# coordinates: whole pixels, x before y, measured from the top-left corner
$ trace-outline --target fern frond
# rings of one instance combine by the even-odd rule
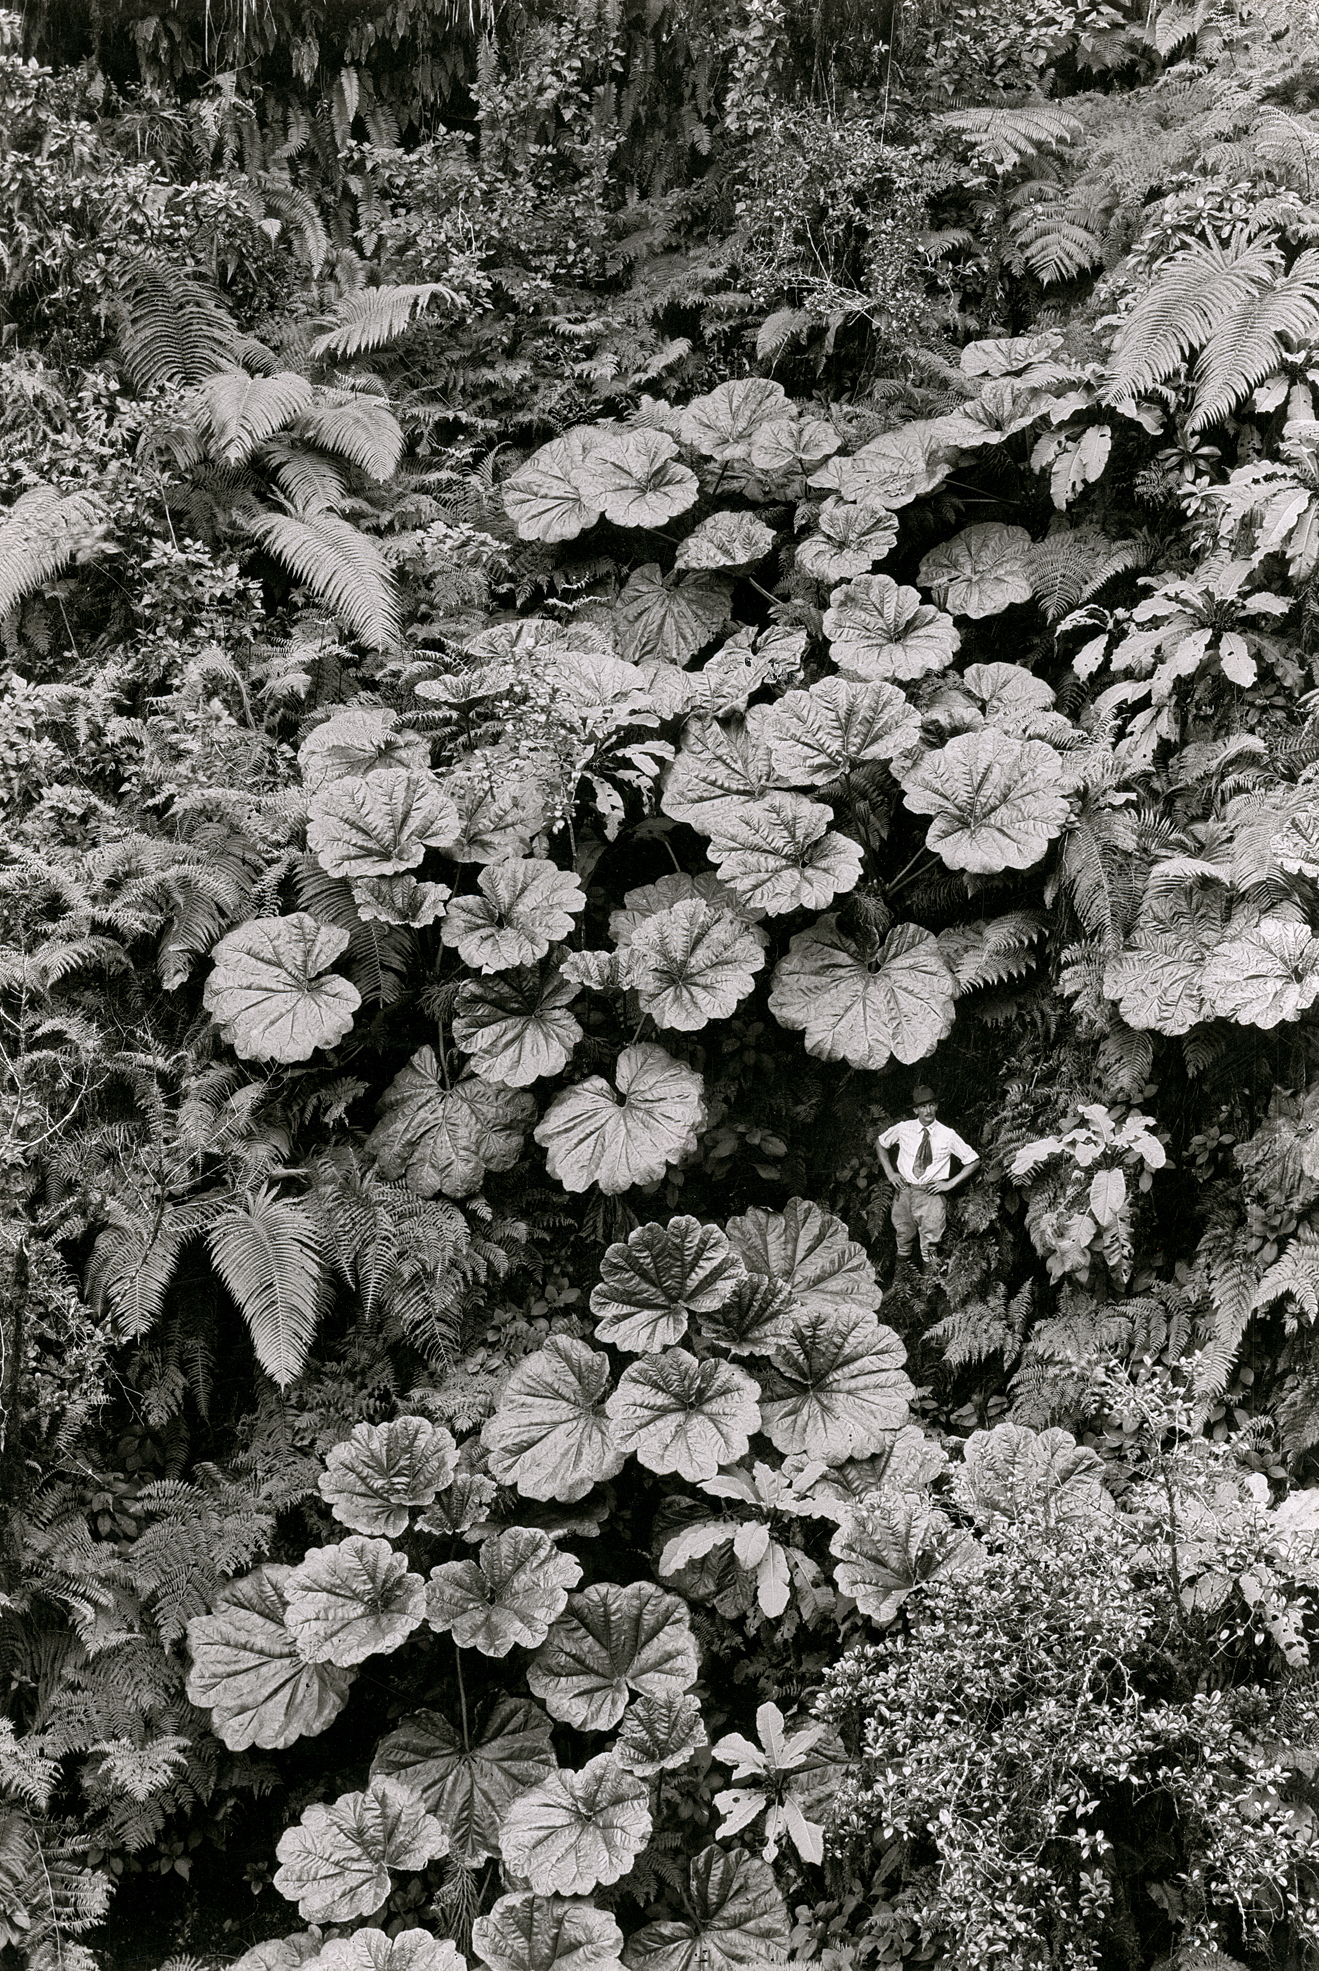
[[[1093,807],[1087,802],[1073,828],[1064,835],[1058,867],[1059,879],[1068,891],[1077,915],[1087,932],[1111,947],[1120,945],[1134,915],[1140,897],[1139,875],[1132,861],[1137,838],[1130,819],[1118,810]]]
[[[1073,216],[1063,200],[1042,198],[1012,213],[1008,226],[1023,264],[1044,286],[1070,280],[1096,266],[1102,258],[1102,240]]]
[[[313,342],[310,354],[317,359],[329,356],[344,360],[379,349],[398,338],[417,320],[437,295],[457,311],[462,305],[461,297],[442,283],[381,286],[354,294],[339,305],[336,325]]]
[[[208,1244],[216,1271],[247,1322],[259,1362],[280,1388],[287,1388],[303,1369],[315,1332],[323,1294],[324,1272],[322,1248],[313,1218],[300,1203],[280,1199],[273,1188],[265,1187],[222,1214],[211,1228]]]
[[[62,572],[82,544],[105,526],[108,514],[97,493],[62,494],[51,486],[38,486],[21,495],[0,521],[0,621],[29,594]]]
[[[295,372],[285,371],[270,377],[253,377],[240,367],[224,369],[207,380],[201,391],[204,418],[211,448],[228,466],[246,465],[257,446],[311,408],[314,400],[311,385]]]
[[[141,390],[164,382],[194,386],[202,383],[216,371],[237,361],[239,341],[236,325],[211,293],[165,264],[139,258],[125,263],[115,285],[120,314],[120,354],[130,380]]]
[[[378,400],[340,391],[332,396],[325,393],[294,427],[295,434],[325,451],[349,460],[376,481],[387,481],[397,469],[404,449],[403,433],[389,408]]]
[[[1319,1318],[1319,1233],[1302,1224],[1279,1257],[1260,1279],[1252,1300],[1252,1311],[1258,1311],[1285,1297],[1291,1297],[1311,1323]]]
[[[936,125],[967,138],[992,159],[1001,170],[1015,167],[1040,152],[1072,143],[1082,134],[1083,126],[1074,116],[1050,106],[1038,104],[1012,108],[995,106],[942,112],[933,119]]]
[[[1279,280],[1242,300],[1226,318],[1221,320],[1204,346],[1193,378],[1195,397],[1187,422],[1187,433],[1198,433],[1227,417],[1249,391],[1277,370],[1291,346],[1313,338],[1319,330],[1319,251],[1309,248]]]
[[[1215,331],[1276,278],[1282,265],[1275,245],[1237,235],[1228,247],[1202,246],[1178,255],[1167,264],[1122,326],[1113,347],[1107,393],[1108,401],[1122,405],[1169,377],[1192,353],[1209,342]]]
[[[322,601],[356,637],[369,647],[382,650],[394,649],[401,636],[400,601],[392,573],[378,547],[344,518],[325,513],[304,516],[264,514],[254,516],[249,523],[250,532],[293,576],[295,580]]]
[[[318,279],[330,253],[330,242],[314,200],[306,190],[279,182],[264,173],[259,182],[267,210],[300,245],[313,279]]]
[[[1026,572],[1049,624],[1054,624],[1092,598],[1110,579],[1148,562],[1149,549],[1139,542],[1113,540],[1097,527],[1059,528],[1032,545],[1026,557]]]
[[[340,510],[348,494],[341,474],[330,460],[281,434],[262,446],[256,455],[256,462],[270,469],[281,492],[295,513],[301,517]]]

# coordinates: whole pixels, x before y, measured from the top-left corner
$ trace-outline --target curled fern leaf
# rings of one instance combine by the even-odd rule
[[[300,583],[320,599],[364,644],[377,649],[393,649],[400,637],[399,601],[393,576],[379,549],[347,520],[324,512],[300,517],[275,513],[255,515],[250,522],[251,533]]]

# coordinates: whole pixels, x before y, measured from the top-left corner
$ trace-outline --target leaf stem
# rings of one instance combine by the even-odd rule
[[[460,1648],[455,1638],[454,1647],[461,1712],[464,1753],[470,1754],[470,1742],[468,1712]]]

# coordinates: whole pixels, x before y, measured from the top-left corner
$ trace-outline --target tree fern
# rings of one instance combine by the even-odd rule
[[[994,106],[941,112],[933,120],[937,125],[966,137],[991,158],[1001,170],[1011,169],[1039,152],[1072,143],[1082,134],[1083,125],[1072,115],[1048,105],[1034,104],[1011,108]]]
[[[235,324],[212,294],[168,265],[140,258],[129,261],[119,273],[116,290],[120,316],[120,356],[134,386],[143,389],[162,383],[196,386],[220,369],[237,361],[239,336]]]
[[[348,495],[342,474],[330,460],[281,434],[259,448],[254,461],[271,472],[282,494],[297,515],[304,516],[339,511]]]
[[[1277,281],[1242,300],[1227,318],[1220,321],[1202,351],[1194,376],[1194,400],[1187,422],[1188,433],[1197,433],[1223,420],[1255,386],[1276,371],[1291,348],[1319,334],[1319,252],[1312,248],[1300,255],[1291,269]]]
[[[280,1388],[287,1388],[301,1372],[314,1337],[323,1297],[324,1265],[321,1243],[313,1217],[302,1203],[280,1198],[272,1187],[264,1187],[222,1213],[211,1228],[208,1243],[215,1269],[247,1322],[259,1362]]]
[[[324,451],[351,461],[370,477],[380,482],[389,479],[397,469],[404,449],[404,436],[391,411],[378,400],[364,400],[361,396],[343,392],[336,397],[323,393],[319,401],[298,419],[294,433]]]
[[[300,516],[273,513],[254,515],[249,522],[251,534],[289,571],[297,582],[319,598],[364,645],[381,650],[395,649],[401,637],[400,604],[394,578],[379,548],[345,519],[325,513]]]
[[[1073,279],[1097,265],[1102,256],[1102,240],[1076,216],[1067,201],[1053,188],[1030,187],[1030,196],[1015,195],[1008,227],[1023,267],[1046,286]]]
[[[1239,233],[1228,247],[1208,245],[1189,250],[1168,262],[1122,325],[1112,350],[1107,400],[1122,405],[1172,376],[1195,350],[1205,348],[1217,330],[1276,279],[1282,266],[1277,248],[1268,242],[1246,240]]]
[[[1031,546],[1026,558],[1026,571],[1048,622],[1055,623],[1093,597],[1111,578],[1148,563],[1151,551],[1145,543],[1113,540],[1098,527],[1059,528]]]
[[[62,494],[51,486],[38,486],[20,496],[0,520],[0,621],[28,595],[60,573],[83,545],[94,539],[107,522],[106,510],[98,494],[91,493]]]
[[[242,368],[232,366],[210,377],[202,389],[203,413],[211,448],[227,465],[238,466],[248,463],[256,447],[314,405],[311,385],[296,372],[283,371],[271,377],[252,377]]]
[[[339,305],[337,324],[315,340],[310,349],[315,358],[330,356],[344,360],[379,349],[403,334],[438,295],[456,310],[462,308],[462,297],[440,282],[423,284],[379,286],[354,294]]]
[[[1119,946],[1138,906],[1140,890],[1139,876],[1133,862],[1137,836],[1130,818],[1119,809],[1102,807],[1087,799],[1074,826],[1064,835],[1056,879],[1067,890],[1078,917],[1088,933],[1111,947]]]

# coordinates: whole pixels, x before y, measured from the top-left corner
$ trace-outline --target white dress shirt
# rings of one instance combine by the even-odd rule
[[[915,1169],[915,1162],[925,1127],[918,1119],[912,1118],[893,1125],[878,1137],[878,1144],[887,1150],[897,1146],[897,1167],[899,1176],[907,1183],[932,1183],[944,1181],[950,1174],[951,1157],[955,1154],[963,1164],[976,1162],[978,1154],[954,1131],[936,1119],[929,1124],[931,1163],[918,1179]]]

